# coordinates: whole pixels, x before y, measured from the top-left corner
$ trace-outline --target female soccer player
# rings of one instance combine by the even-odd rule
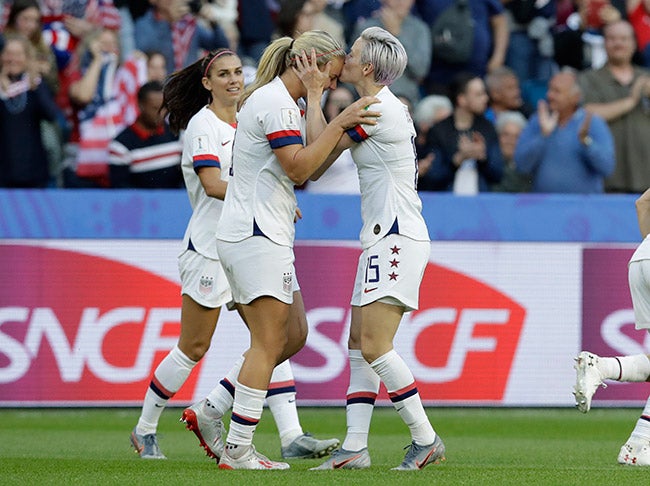
[[[593,396],[600,386],[606,387],[605,380],[611,380],[622,382],[650,382],[650,355],[644,353],[622,356],[599,356],[588,351],[582,351],[575,359],[576,381],[574,392],[577,409],[586,414],[590,409]],[[628,278],[634,312],[635,328],[650,331],[650,189],[647,189],[635,202],[638,225],[643,239],[630,259],[628,267]],[[633,466],[650,466],[650,397],[648,397],[644,408],[629,437],[620,450],[617,459],[617,463]]]
[[[414,147],[415,131],[408,109],[387,87],[404,72],[407,61],[406,53],[398,40],[382,28],[372,27],[364,30],[352,46],[341,75],[341,81],[351,83],[361,96],[374,96],[382,102],[376,109],[382,113],[376,125],[359,126],[347,131],[328,163],[342,150],[351,147],[352,156],[359,172],[361,195],[362,228],[360,238],[363,251],[359,260],[351,304],[352,308],[349,342],[350,382],[347,394],[347,434],[341,449],[333,452],[330,459],[315,469],[366,468],[371,464],[367,443],[371,415],[381,380],[385,386],[396,409],[410,430],[412,441],[404,459],[396,470],[415,470],[444,459],[445,446],[431,425],[423,408],[412,373],[393,347],[393,339],[404,313],[418,308],[419,288],[429,256],[430,242],[427,227],[421,215],[421,202],[416,192],[417,176],[417,158]],[[313,177],[317,176],[327,167],[326,163]]]
[[[231,292],[216,251],[215,228],[219,219],[228,182],[236,120],[237,103],[243,92],[244,81],[241,59],[233,52],[222,48],[171,76],[165,84],[164,107],[169,114],[170,126],[176,133],[184,129],[182,166],[185,183],[193,212],[183,240],[183,250],[178,260],[182,284],[181,334],[178,343],[157,367],[146,394],[140,418],[131,435],[131,442],[142,458],[164,459],[156,435],[159,418],[168,401],[181,387],[194,367],[208,350],[222,306],[231,301]],[[271,381],[279,386],[271,386],[267,399],[280,433],[283,458],[319,457],[326,454],[338,445],[338,439],[318,440],[303,433],[297,414],[293,376],[289,362],[285,361],[276,367]],[[209,456],[219,459],[223,449],[221,416],[232,406],[232,383],[238,375],[243,357],[207,397],[183,411],[182,419],[196,435]],[[300,321],[296,323],[302,336],[306,335],[307,326],[299,290],[291,317]]]
[[[287,469],[287,464],[270,462],[256,451],[252,443],[254,431],[259,421],[273,368],[300,350],[305,343],[306,333],[296,325],[304,319],[288,319],[296,296],[294,292],[294,220],[297,208],[293,186],[303,184],[328,156],[346,129],[361,123],[372,123],[376,114],[362,109],[376,99],[367,97],[352,104],[325,127],[319,137],[303,142],[304,126],[324,119],[320,104],[323,89],[335,87],[343,65],[344,51],[330,35],[324,32],[309,31],[294,39],[282,37],[269,44],[260,60],[255,81],[246,89],[239,113],[231,176],[221,219],[217,227],[217,248],[232,291],[234,301],[240,305],[251,335],[251,343],[235,385],[235,398],[226,447],[218,467],[226,469]],[[298,101],[306,97],[306,119]]]

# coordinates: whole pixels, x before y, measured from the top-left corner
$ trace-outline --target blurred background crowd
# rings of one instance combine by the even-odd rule
[[[595,193],[641,193],[650,183],[650,0],[148,0],[4,0],[0,12],[0,188],[179,188],[183,185],[180,169],[180,143],[159,114],[164,80],[169,73],[188,65],[213,48],[227,47],[241,55],[248,82],[253,78],[260,55],[272,39],[314,29],[326,30],[348,47],[364,28],[379,25],[394,34],[403,44],[410,58],[405,73],[391,88],[409,108],[418,134],[414,142],[418,160],[419,191],[450,191],[464,195],[491,192]],[[346,152],[319,181],[302,187],[303,191],[358,194],[357,170]],[[325,97],[325,116],[331,118],[358,96],[350,86],[341,85]],[[456,40],[453,29],[441,27],[441,19],[454,9],[469,17],[464,40]],[[451,50],[454,44],[468,49]]]

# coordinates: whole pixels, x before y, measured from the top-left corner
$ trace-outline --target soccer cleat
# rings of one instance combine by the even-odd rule
[[[338,439],[332,439],[320,440],[315,438],[308,433],[304,433],[296,438],[286,447],[281,448],[282,457],[285,459],[303,459],[323,457],[328,454],[337,447],[340,443]]]
[[[234,458],[229,455],[227,449],[225,449],[219,463],[219,468],[223,469],[238,470],[236,469],[259,470],[280,470],[289,469],[289,464],[281,462],[272,461],[257,451],[253,445],[250,445],[245,453],[240,458]]]
[[[341,448],[333,451],[329,459],[319,466],[309,469],[312,470],[323,470],[346,469],[365,469],[371,467],[371,459],[367,447],[357,451],[349,451]]]
[[[592,398],[599,386],[606,388],[607,385],[603,382],[602,374],[598,368],[599,356],[585,351],[582,351],[575,359],[574,369],[576,370],[576,382],[573,393],[575,397],[576,406],[582,413],[586,413],[590,410]]]
[[[391,470],[420,470],[429,464],[437,464],[446,460],[445,455],[446,448],[443,442],[437,434],[434,442],[429,445],[422,446],[413,442],[409,445],[405,456],[401,464]]]
[[[621,448],[617,460],[619,464],[637,466],[650,466],[650,441],[636,438],[630,438]]]
[[[158,444],[157,437],[155,433],[143,435],[136,434],[136,429],[134,428],[131,433],[130,438],[131,444],[142,459],[166,459],[166,456],[161,451]]]
[[[226,431],[222,421],[223,420],[210,418],[202,411],[206,400],[205,399],[183,410],[180,420],[185,423],[187,429],[192,431],[198,438],[201,446],[209,457],[213,458],[219,461],[223,453],[224,445],[222,437],[226,437]]]

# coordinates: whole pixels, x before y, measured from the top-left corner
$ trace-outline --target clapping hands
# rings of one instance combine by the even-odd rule
[[[548,103],[541,99],[538,103],[538,116],[540,127],[542,133],[545,137],[550,135],[554,131],[557,126],[559,118],[559,113],[556,111],[550,111]]]

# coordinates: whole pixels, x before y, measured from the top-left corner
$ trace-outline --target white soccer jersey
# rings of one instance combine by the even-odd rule
[[[246,101],[238,114],[238,124],[233,153],[232,172],[221,221],[217,229],[217,237],[223,241],[236,242],[256,234],[262,234],[278,244],[292,247],[295,235],[294,218],[297,205],[294,189],[294,184],[284,171],[272,150],[294,144],[303,144],[304,118],[300,108],[293,100],[280,78],[275,78],[272,82],[257,89]]]
[[[220,218],[224,201],[208,196],[205,192],[197,173],[199,167],[217,167],[221,169],[221,177],[223,181],[228,181],[232,155],[232,148],[235,131],[234,127],[218,118],[215,113],[206,106],[194,115],[189,122],[183,137],[182,169],[188,195],[193,212],[183,239],[183,251],[191,246],[199,253],[209,258],[218,259],[215,235],[217,224]]]
[[[644,238],[644,239],[640,245],[636,249],[630,260],[630,264],[632,262],[650,259],[650,234]]]
[[[352,145],[351,152],[359,173],[361,196],[361,211],[363,226],[360,235],[361,246],[366,249],[388,234],[397,233],[419,241],[429,241],[428,230],[421,214],[422,204],[416,190],[417,176],[417,162],[414,145],[415,130],[407,107],[385,86],[376,96],[382,103],[372,105],[371,109],[382,113],[376,125],[359,125],[346,133],[358,144]]]

